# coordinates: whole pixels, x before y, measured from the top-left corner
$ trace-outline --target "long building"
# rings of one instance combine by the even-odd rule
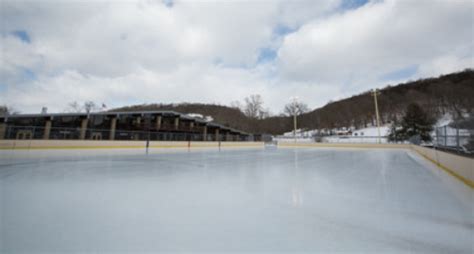
[[[135,112],[114,112],[80,113],[34,114],[23,114],[0,116],[0,139],[66,139],[89,140],[158,140],[181,141],[253,141],[253,135],[248,133],[212,122],[208,122],[200,118],[191,117],[187,115],[172,111],[139,111]]]

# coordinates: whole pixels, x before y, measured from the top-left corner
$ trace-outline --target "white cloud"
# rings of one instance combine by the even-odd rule
[[[429,77],[436,76],[442,74],[446,74],[462,70],[469,68],[473,68],[474,64],[474,61],[472,57],[468,57],[462,58],[452,55],[447,55],[436,58],[420,67],[418,72],[421,77]]]
[[[169,8],[159,2],[150,1],[126,2],[100,2],[96,3],[86,2],[38,2],[31,5],[17,5],[13,3],[7,3],[5,19],[9,30],[26,28],[31,35],[33,43],[36,47],[36,53],[47,57],[45,67],[50,70],[65,69],[72,69],[101,76],[119,76],[143,67],[159,71],[168,70],[179,67],[178,65],[196,62],[212,63],[218,60],[230,65],[249,65],[254,63],[257,58],[259,49],[270,42],[277,12],[277,6],[267,2],[254,3],[248,2],[226,2],[222,3],[208,2],[179,2]],[[15,12],[25,17],[19,20],[14,16]],[[37,9],[38,13],[32,11]]]
[[[0,93],[0,103],[11,105],[24,112],[38,112],[42,106],[48,106],[50,111],[62,111],[69,102],[91,100],[106,103],[109,107],[148,102],[210,102],[226,104],[259,92],[274,113],[279,113],[290,96],[298,96],[312,107],[320,106],[332,99],[349,96],[372,87],[385,85],[379,78],[385,74],[407,66],[418,66],[418,72],[411,78],[437,75],[473,66],[472,59],[473,45],[472,4],[469,0],[443,1],[375,1],[357,9],[340,11],[340,0],[308,1],[232,1],[220,2],[198,1],[175,1],[171,8],[160,1],[143,0],[139,1],[82,1],[78,2],[44,1],[30,2],[2,1],[0,11],[2,24],[0,42],[2,49],[0,72]],[[277,59],[262,63],[257,61],[262,48],[270,48],[278,51]],[[31,38],[31,43],[25,43],[9,33],[16,30],[25,30]],[[33,72],[37,78],[24,79],[24,70]]]
[[[57,76],[40,78],[29,85],[27,90],[22,86],[14,87],[9,90],[8,97],[2,99],[14,107],[21,107],[28,111],[36,111],[39,105],[48,105],[50,109],[61,110],[70,102],[76,100],[91,100],[105,103],[110,106],[121,106],[120,103],[131,101],[138,103],[146,103],[159,102],[168,103],[189,101],[190,95],[200,95],[194,98],[198,101],[204,101],[224,104],[234,97],[244,97],[250,85],[255,86],[261,82],[255,75],[246,71],[231,69],[224,69],[213,67],[203,67],[196,65],[190,65],[176,70],[170,73],[159,73],[144,69],[123,76],[107,78],[82,74],[76,71],[68,70]],[[21,97],[20,101],[16,100]]]
[[[473,6],[471,1],[393,1],[389,0],[384,2],[374,2],[366,5],[356,10],[334,15],[325,20],[321,20],[304,25],[299,31],[286,37],[282,46],[279,51],[279,63],[283,77],[292,80],[319,80],[337,82],[342,82],[350,77],[357,79],[366,80],[403,67],[420,64],[428,64],[440,56],[447,54],[452,54],[458,59],[467,54],[472,58],[473,46],[472,20]]]

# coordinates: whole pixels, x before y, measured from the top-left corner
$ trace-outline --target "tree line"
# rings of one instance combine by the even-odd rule
[[[292,103],[287,104],[282,114],[272,115],[265,109],[263,100],[260,95],[252,95],[244,99],[243,103],[237,102],[232,102],[230,107],[222,105],[194,103],[168,104],[147,104],[130,106],[113,109],[115,111],[162,110],[172,110],[183,113],[195,113],[211,116],[216,122],[249,132],[255,133],[279,134],[293,130],[293,122],[292,115],[298,114],[298,127],[306,129],[332,129],[346,127],[362,128],[376,125],[374,103],[370,90],[348,98],[337,101],[331,102],[320,108],[309,110],[306,104],[302,102],[296,104]],[[424,110],[430,119],[436,119],[447,112],[460,120],[474,111],[474,70],[468,69],[463,71],[438,77],[406,82],[395,86],[389,85],[379,91],[378,100],[381,124],[388,124],[395,121],[401,121],[409,104],[416,103]]]

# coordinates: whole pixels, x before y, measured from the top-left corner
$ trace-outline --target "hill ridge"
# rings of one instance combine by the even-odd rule
[[[436,78],[429,78],[401,83],[393,86],[389,85],[381,89],[378,101],[382,125],[395,119],[399,119],[403,113],[407,104],[414,102],[419,104],[433,117],[437,118],[446,113],[461,117],[465,114],[473,114],[474,108],[474,72],[471,68],[463,71],[440,76]],[[262,119],[255,119],[247,117],[240,109],[223,105],[199,103],[175,103],[171,104],[155,103],[128,106],[116,108],[109,111],[167,110],[171,110],[186,114],[195,113],[210,116],[217,122],[231,127],[253,133],[281,134],[293,129],[293,121],[291,116],[272,116]],[[375,124],[375,117],[373,101],[370,91],[366,91],[347,98],[330,102],[323,106],[298,116],[298,128],[311,129],[330,129],[354,126],[360,128]]]

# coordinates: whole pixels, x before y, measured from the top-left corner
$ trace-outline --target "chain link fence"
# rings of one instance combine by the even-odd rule
[[[388,140],[386,136],[379,137],[375,136],[352,136],[348,135],[332,136],[325,136],[315,135],[310,137],[296,137],[296,138],[289,136],[278,136],[274,138],[276,141],[281,142],[295,142],[310,143],[315,143],[313,142],[320,143],[366,143],[370,144],[383,143],[388,143]]]
[[[453,126],[445,125],[447,126],[437,127],[434,130],[433,142],[433,146],[439,149],[448,150],[453,151],[459,153],[474,154],[474,129],[470,129],[458,128]]]

